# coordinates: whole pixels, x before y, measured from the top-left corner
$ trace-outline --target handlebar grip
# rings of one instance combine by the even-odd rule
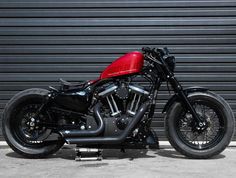
[[[155,48],[151,49],[150,47],[143,47],[142,50],[144,53],[149,53],[154,55],[158,55],[162,56],[169,55],[169,51],[167,47],[161,48],[163,49],[159,48]]]
[[[152,50],[148,47],[144,47],[143,46],[142,51],[147,52],[151,52]]]

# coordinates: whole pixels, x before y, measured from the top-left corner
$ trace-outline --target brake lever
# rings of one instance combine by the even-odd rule
[[[169,55],[169,51],[167,47],[164,47],[163,49],[165,53],[165,55]]]

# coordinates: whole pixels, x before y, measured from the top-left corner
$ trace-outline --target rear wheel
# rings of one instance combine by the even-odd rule
[[[31,158],[40,158],[45,157],[56,152],[63,146],[64,140],[58,139],[59,137],[50,138],[52,133],[50,129],[43,127],[40,123],[44,122],[48,122],[52,121],[52,119],[47,111],[39,114],[38,117],[34,117],[36,113],[42,104],[44,96],[48,94],[48,91],[43,89],[29,89],[19,93],[12,98],[7,105],[4,111],[3,116],[3,134],[6,141],[11,148],[16,152],[26,157]]]
[[[209,158],[218,154],[226,148],[230,142],[234,132],[234,117],[232,111],[230,107],[224,99],[217,95],[208,91],[207,93],[194,93],[189,95],[189,98],[199,117],[205,120],[206,126],[201,129],[198,127],[193,117],[188,110],[185,109],[181,103],[177,102],[173,104],[168,113],[166,119],[166,129],[168,138],[171,144],[176,150],[185,155],[192,158]]]

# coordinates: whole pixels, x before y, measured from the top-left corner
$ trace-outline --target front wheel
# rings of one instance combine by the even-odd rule
[[[165,120],[167,136],[171,144],[177,151],[186,156],[192,158],[197,158],[204,159],[212,157],[222,152],[229,144],[233,135],[234,131],[234,116],[232,111],[230,107],[226,101],[221,97],[211,92],[194,92],[188,96],[191,103],[199,117],[205,120],[206,126],[203,130],[198,130],[197,125],[193,117],[187,109],[179,102],[175,102],[171,107],[168,112]]]

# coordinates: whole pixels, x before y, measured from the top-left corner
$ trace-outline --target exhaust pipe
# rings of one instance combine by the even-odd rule
[[[77,138],[67,138],[65,139],[68,144],[89,145],[96,144],[119,144],[125,141],[126,138],[130,135],[134,128],[136,128],[136,127],[143,117],[148,108],[149,105],[148,102],[145,102],[140,108],[134,117],[131,121],[131,122],[127,127],[122,134],[116,137],[95,137]]]
[[[100,114],[101,103],[97,103],[94,108],[94,113],[95,117],[94,117],[96,122],[98,126],[96,130],[75,130],[77,129],[69,130],[62,130],[58,132],[65,138],[72,137],[87,137],[96,136],[102,133],[103,132],[104,132],[105,127],[104,122]]]

